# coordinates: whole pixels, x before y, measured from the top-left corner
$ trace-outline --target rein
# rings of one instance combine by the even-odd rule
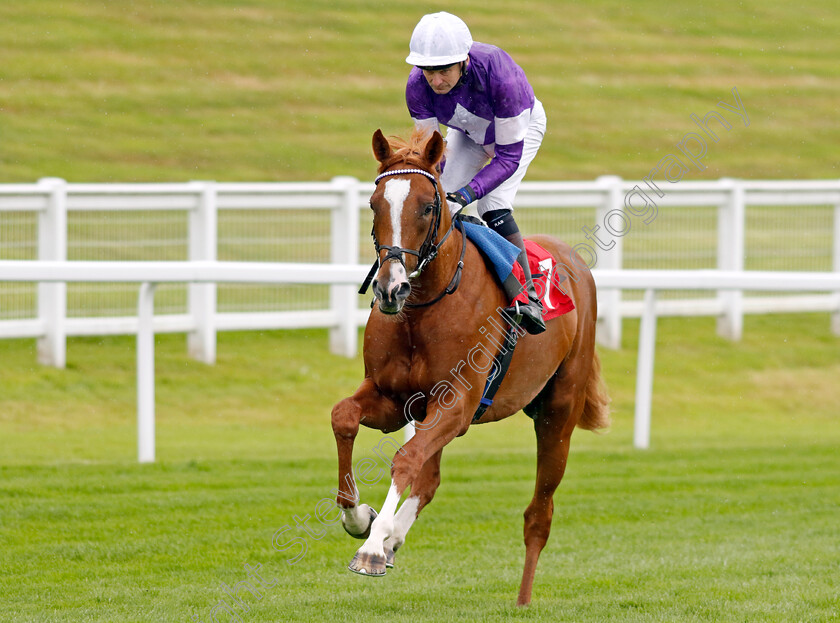
[[[407,278],[413,279],[419,276],[428,264],[436,258],[439,250],[455,228],[455,220],[454,215],[449,228],[438,243],[434,242],[441,223],[442,202],[438,187],[438,182],[434,175],[422,169],[413,168],[409,169],[398,169],[382,173],[374,179],[376,186],[383,178],[396,175],[419,174],[430,180],[433,185],[435,193],[433,221],[422,244],[418,250],[408,249],[391,245],[379,245],[373,228],[371,232],[377,256],[367,276],[359,289],[359,294],[365,294],[381,264],[390,260],[398,261],[406,268],[403,255],[407,253],[418,257],[418,266]],[[429,306],[437,302],[447,295],[454,293],[459,286],[462,272],[466,248],[466,237],[464,233],[460,258],[454,274],[446,288],[435,298],[429,301],[421,303],[405,303],[406,307],[418,308]],[[380,254],[383,249],[388,252],[380,261]]]

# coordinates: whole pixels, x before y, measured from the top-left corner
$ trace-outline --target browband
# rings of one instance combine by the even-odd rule
[[[428,178],[435,186],[437,189],[437,179],[430,173],[421,169],[399,169],[385,172],[375,178],[374,183],[377,184],[382,178],[395,175],[408,174],[420,174]]]

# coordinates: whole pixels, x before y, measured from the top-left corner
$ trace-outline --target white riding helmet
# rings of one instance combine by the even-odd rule
[[[410,53],[406,60],[409,64],[422,67],[433,67],[450,65],[466,60],[473,41],[471,34],[466,24],[460,18],[446,12],[425,15],[416,26],[410,39]]]

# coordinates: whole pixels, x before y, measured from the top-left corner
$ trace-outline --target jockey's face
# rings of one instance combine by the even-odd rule
[[[440,69],[423,69],[423,73],[425,78],[435,93],[442,95],[447,93],[457,85],[461,77],[462,63],[457,63],[446,68]]]

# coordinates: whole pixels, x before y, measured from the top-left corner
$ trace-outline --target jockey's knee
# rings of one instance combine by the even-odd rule
[[[489,228],[493,230],[497,233],[506,238],[519,232],[518,224],[517,226],[511,210],[505,209],[497,209],[485,212],[482,216]]]

